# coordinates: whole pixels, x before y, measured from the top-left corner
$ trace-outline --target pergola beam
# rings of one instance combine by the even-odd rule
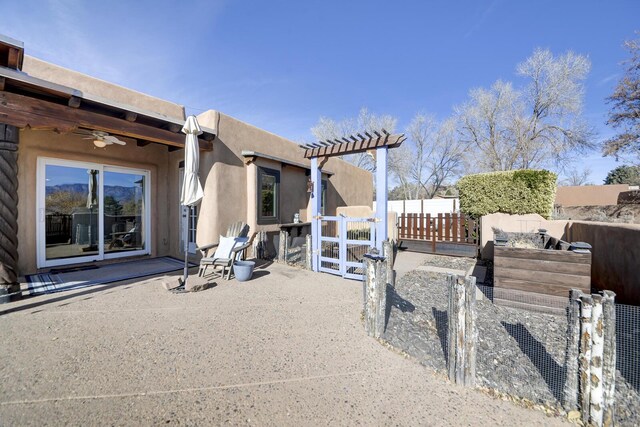
[[[304,157],[309,159],[315,157],[328,157],[365,152],[374,149],[382,147],[392,148],[400,146],[405,139],[404,134],[391,135],[386,130],[382,129],[382,133],[378,131],[373,131],[373,135],[366,131],[364,136],[358,132],[357,136],[352,135],[347,137],[343,137],[342,140],[336,139],[305,144],[300,146],[305,150]]]

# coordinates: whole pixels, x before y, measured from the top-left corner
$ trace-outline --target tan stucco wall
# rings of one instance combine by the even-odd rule
[[[165,146],[151,144],[144,147],[137,147],[135,143],[130,142],[125,146],[113,145],[103,149],[94,148],[93,144],[80,136],[72,134],[59,134],[48,131],[21,130],[18,157],[19,202],[18,207],[19,275],[27,274],[36,272],[36,214],[36,178],[38,157],[46,157],[149,170],[151,186],[151,256],[168,256],[170,242],[167,206],[168,170],[168,152]]]
[[[481,218],[480,252],[483,259],[493,259],[493,247],[494,229],[499,229],[505,232],[536,232],[541,228],[546,229],[549,235],[567,241],[565,232],[568,221],[564,220],[556,220],[550,221],[537,214],[518,215],[514,215],[499,213],[494,214],[486,215]]]
[[[618,202],[618,197],[620,193],[629,190],[629,186],[625,184],[618,184],[614,185],[573,186],[558,186],[556,193],[555,205],[564,206],[595,206],[616,205]]]
[[[219,235],[224,234],[229,224],[239,220],[246,221],[252,232],[258,231],[279,232],[278,225],[258,225],[256,215],[256,203],[257,167],[262,166],[281,171],[280,204],[280,223],[290,223],[294,213],[300,211],[305,215],[310,196],[306,191],[307,176],[304,169],[261,158],[246,166],[242,150],[259,152],[290,161],[310,165],[309,161],[303,158],[303,150],[294,142],[214,111],[208,111],[198,116],[200,125],[218,130],[217,138],[213,142],[213,151],[201,153],[200,175],[205,194],[202,204],[198,224],[197,241],[199,245],[218,241]],[[371,174],[339,159],[329,159],[322,168],[335,173],[328,178],[327,214],[334,214],[337,206],[354,205],[371,205],[373,189]]]
[[[589,243],[592,247],[592,265],[591,274],[594,290],[611,290],[617,293],[616,301],[625,304],[640,305],[640,275],[638,275],[638,266],[640,266],[640,224],[618,224],[584,221],[560,220],[548,221],[535,214],[525,215],[491,214],[482,217],[481,244],[482,259],[493,259],[493,226],[509,232],[536,232],[538,228],[545,228],[551,236],[570,242],[580,241]]]
[[[171,118],[184,121],[185,115],[183,106],[108,82],[29,56],[25,54],[22,70],[29,75],[78,90],[107,99],[132,106]]]
[[[625,304],[640,305],[640,274],[638,274],[640,265],[640,225],[634,224],[617,224],[581,221],[571,221],[568,233],[569,241],[583,241],[592,245],[592,285],[599,290],[613,290],[616,294],[616,302]]]

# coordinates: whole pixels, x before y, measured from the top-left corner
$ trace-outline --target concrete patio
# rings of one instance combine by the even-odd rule
[[[366,336],[361,322],[362,290],[360,283],[274,264],[256,271],[253,281],[242,283],[217,279],[217,286],[198,293],[173,294],[162,287],[166,276],[94,287],[28,299],[0,306],[0,425],[141,425],[175,423],[191,425],[225,424],[290,425],[500,425],[563,424],[563,420],[493,398],[481,392],[451,385],[446,379]]]

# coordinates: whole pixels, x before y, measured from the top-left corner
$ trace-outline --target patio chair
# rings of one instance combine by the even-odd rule
[[[140,225],[137,223],[131,223],[127,222],[126,229],[129,231],[115,231],[111,233],[111,241],[108,247],[109,251],[115,247],[120,248],[139,247],[141,243],[141,234]],[[115,230],[120,228],[122,224],[113,224],[112,229]]]
[[[255,233],[251,237],[247,237],[249,232],[249,226],[245,223],[240,221],[233,224],[228,228],[225,236],[220,236],[219,242],[195,248],[200,251],[202,255],[199,268],[198,276],[202,277],[206,272],[209,266],[222,269],[221,275],[229,281],[233,267],[233,261],[244,259],[246,249],[251,246]]]

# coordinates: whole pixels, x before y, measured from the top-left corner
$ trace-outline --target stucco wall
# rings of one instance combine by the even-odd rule
[[[309,161],[303,158],[303,151],[298,144],[220,113],[209,111],[198,116],[199,123],[203,126],[217,129],[218,134],[213,143],[213,151],[201,153],[200,175],[205,193],[198,222],[197,243],[202,244],[217,242],[220,234],[224,234],[229,224],[239,220],[247,221],[252,231],[276,232],[280,230],[277,224],[258,225],[256,216],[257,208],[256,203],[257,167],[262,166],[281,171],[279,224],[291,222],[294,213],[299,211],[305,214],[309,203],[309,195],[306,191],[307,176],[305,169],[258,157],[255,162],[246,165],[242,150],[254,151],[309,166]],[[322,175],[328,181],[327,214],[334,214],[337,206],[354,205],[371,205],[373,189],[372,178],[370,173],[338,159],[329,159],[322,168],[335,173],[329,177]]]
[[[558,220],[550,221],[537,214],[518,215],[514,215],[499,213],[486,215],[481,218],[480,252],[483,259],[493,259],[493,243],[494,229],[499,229],[505,232],[536,232],[541,228],[546,229],[548,234],[556,238],[567,240],[565,231],[568,221],[564,220]]]
[[[94,148],[92,143],[75,134],[59,134],[48,131],[21,130],[18,157],[19,202],[18,206],[19,274],[27,274],[36,272],[36,217],[37,213],[36,200],[37,157],[46,157],[150,170],[151,205],[151,256],[163,256],[169,254],[169,227],[167,211],[163,208],[167,205],[167,176],[168,154],[167,147],[155,144],[139,147],[130,142],[125,146],[114,145],[101,149]]]
[[[483,259],[493,259],[493,227],[510,232],[535,232],[539,228],[545,228],[551,236],[570,242],[580,241],[589,243],[592,247],[592,264],[591,277],[593,288],[601,290],[613,290],[617,295],[617,302],[628,304],[640,305],[640,276],[637,271],[640,264],[640,224],[617,224],[597,222],[564,220],[548,221],[537,215],[523,215],[493,214],[482,217],[481,252]]]
[[[630,186],[621,184],[615,185],[604,185],[582,186],[558,186],[556,193],[555,204],[562,206],[595,206],[616,205],[618,202],[618,197],[620,193],[628,190]]]
[[[29,56],[25,54],[22,70],[29,75],[78,90],[90,94],[146,110],[178,120],[184,120],[185,116],[183,106],[108,82]]]
[[[583,241],[592,245],[592,285],[599,290],[605,289],[617,292],[616,301],[625,304],[640,305],[640,276],[639,272],[640,262],[640,225],[634,224],[616,224],[596,222],[576,221],[571,221],[568,233],[569,241]]]

